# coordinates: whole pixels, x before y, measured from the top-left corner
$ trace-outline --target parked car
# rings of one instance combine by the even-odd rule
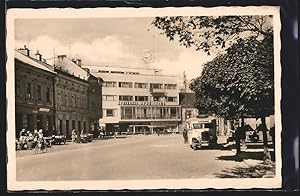
[[[93,134],[87,133],[89,134],[84,134],[80,135],[81,139],[81,142],[84,143],[92,142],[93,138]]]
[[[198,149],[203,148],[201,147],[206,146],[213,147],[217,145],[216,124],[216,120],[214,117],[208,116],[206,117],[199,117],[191,118],[186,121],[188,133],[188,142],[191,148],[195,150]]]
[[[52,136],[53,140],[53,144],[59,144],[57,145],[64,144],[66,143],[66,136],[64,135],[54,135]]]

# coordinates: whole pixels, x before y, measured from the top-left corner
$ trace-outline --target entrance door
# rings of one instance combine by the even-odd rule
[[[66,136],[69,140],[71,134],[70,133],[69,124],[69,120],[66,120]]]
[[[81,132],[81,121],[78,121],[78,130],[80,134]]]
[[[34,127],[33,126],[33,115],[31,114],[27,114],[27,130],[32,131],[33,131]]]
[[[42,125],[42,115],[37,115],[37,129],[39,130],[43,128]]]

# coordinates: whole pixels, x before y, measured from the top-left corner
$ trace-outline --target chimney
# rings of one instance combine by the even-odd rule
[[[58,60],[63,60],[63,58],[67,57],[65,56],[67,55],[58,55]]]
[[[89,68],[83,68],[87,73],[91,73],[90,72]]]
[[[24,47],[25,48],[22,48],[18,49],[18,51],[27,56],[30,56],[30,51],[26,46],[25,44]]]
[[[38,49],[35,55],[37,60],[42,61],[42,56],[39,52],[39,51]]]
[[[81,59],[77,59],[76,63],[77,62],[76,64],[80,67],[81,67],[81,64],[82,60]]]

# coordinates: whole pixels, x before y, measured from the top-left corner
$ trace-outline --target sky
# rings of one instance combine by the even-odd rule
[[[203,52],[196,51],[192,48],[186,48],[180,45],[178,41],[171,41],[164,35],[162,35],[160,30],[151,25],[152,18],[102,18],[68,19],[19,19],[15,20],[15,48],[21,48],[25,45],[34,53],[38,50],[49,63],[54,56],[66,54],[69,58],[77,58],[82,59],[82,65],[89,65],[112,66],[146,68],[154,68],[159,69],[165,74],[183,76],[183,72],[186,71],[187,80],[200,76],[203,64],[213,59],[213,55],[209,56]],[[149,56],[153,58],[146,63],[143,59]]]

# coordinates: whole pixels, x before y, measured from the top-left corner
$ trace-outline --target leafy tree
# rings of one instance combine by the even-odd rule
[[[202,75],[194,80],[191,85],[191,89],[195,91],[197,99],[197,105],[200,110],[204,108],[213,112],[220,116],[229,119],[239,118],[246,114],[261,118],[264,136],[265,152],[267,144],[265,117],[274,113],[274,89],[273,54],[273,39],[272,16],[263,16],[257,15],[255,16],[197,16],[185,17],[181,16],[169,17],[156,17],[152,23],[153,25],[162,30],[162,34],[166,35],[171,41],[178,40],[180,44],[186,47],[193,47],[197,50],[205,51],[209,56],[212,51],[216,53],[221,52],[214,60],[205,64]]]
[[[201,76],[193,80],[190,87],[196,94],[196,102],[197,106],[200,110],[204,108],[208,109],[218,115],[227,119],[235,119],[243,117],[245,115],[261,118],[263,125],[264,143],[267,147],[265,117],[274,113],[274,83],[273,60],[273,43],[271,38],[266,38],[262,40],[258,40],[253,37],[244,39],[240,39],[225,51],[228,53],[216,57],[213,61],[206,63]]]
[[[202,50],[208,54],[212,51],[216,52],[217,51],[223,50],[229,47],[239,39],[242,37],[256,36],[254,37],[271,37],[273,32],[272,24],[272,16],[254,15],[256,16],[174,16],[156,17],[152,23],[157,28],[162,30],[162,34],[166,35],[171,41],[178,39],[181,45],[188,47],[193,47],[197,50]]]

